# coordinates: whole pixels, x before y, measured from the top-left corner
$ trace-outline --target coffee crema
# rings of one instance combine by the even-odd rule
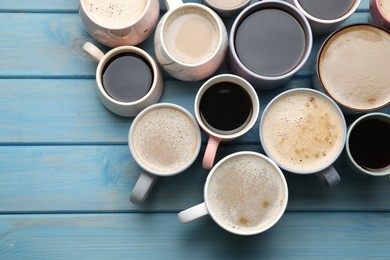
[[[220,8],[227,9],[232,9],[236,7],[238,7],[242,5],[248,1],[246,0],[208,0],[209,3]]]
[[[204,62],[213,56],[218,47],[220,39],[218,25],[214,18],[204,10],[194,7],[184,7],[174,11],[168,18],[164,26],[163,39],[165,45],[169,53],[172,57],[180,62],[187,64],[196,64]]]
[[[367,25],[358,25],[347,27],[339,31],[326,42],[320,54],[318,68],[321,82],[325,89],[334,100],[343,106],[355,110],[372,110],[383,106],[390,102],[390,75],[389,71],[390,65],[390,34],[385,31],[373,26]]]
[[[321,0],[300,0],[298,1],[301,6],[306,12],[314,17],[319,19],[330,20],[336,19],[341,17],[348,13],[354,4],[355,0],[325,0],[327,1]]]
[[[137,158],[145,165],[149,168],[162,173],[175,171],[188,164],[189,161],[192,160],[197,150],[198,140],[198,131],[193,120],[181,111],[173,108],[165,107],[156,108],[146,112],[136,123],[133,130],[132,140],[133,150]]]
[[[88,14],[96,23],[108,28],[124,28],[129,26],[136,22],[142,15],[146,8],[148,1],[149,0],[87,0],[82,0],[85,6],[85,10]]]
[[[343,126],[343,120],[332,103],[320,95],[310,92],[309,93],[298,91],[286,94],[276,99],[266,110],[263,116],[262,126],[260,130],[262,135],[263,147],[268,150],[270,157],[274,158],[282,168],[290,169],[294,171],[315,171],[324,167],[330,163],[340,151],[344,139]]]
[[[252,231],[260,230],[269,225],[284,211],[285,197],[284,183],[282,178],[276,170],[274,166],[264,159],[254,155],[245,154],[233,157],[222,163],[213,173],[207,185],[207,204],[209,210],[221,226],[239,231]]]
[[[386,18],[386,19],[390,21],[390,1],[388,0],[378,0],[378,6]]]

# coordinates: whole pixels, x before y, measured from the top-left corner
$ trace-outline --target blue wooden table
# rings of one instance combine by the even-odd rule
[[[183,225],[177,220],[177,213],[181,210],[202,202],[203,185],[208,172],[201,168],[201,158],[204,152],[206,139],[204,135],[201,154],[193,166],[180,175],[168,178],[160,178],[145,205],[135,206],[129,202],[129,195],[141,171],[131,156],[127,144],[127,134],[133,119],[117,116],[107,111],[97,98],[94,75],[97,64],[86,55],[81,47],[84,41],[93,41],[85,31],[78,15],[79,0],[31,0],[27,1],[1,0],[0,5],[0,242],[0,259],[188,259],[192,258],[221,259],[237,258],[244,259],[283,259],[287,258],[308,259],[349,258],[353,259],[390,258],[390,183],[384,178],[370,178],[353,174],[347,167],[342,157],[335,163],[343,182],[330,190],[314,176],[286,175],[290,191],[290,197],[287,212],[273,228],[258,236],[242,237],[230,234],[220,228],[208,217]],[[165,88],[161,101],[179,104],[192,112],[195,95],[202,82],[187,83],[177,81],[165,74]],[[262,110],[272,97],[284,90],[299,87],[312,88],[311,75],[315,57],[325,37],[315,37],[313,49],[309,61],[287,85],[270,92],[258,92]],[[221,144],[216,161],[235,151],[247,150],[263,152],[259,141],[258,124],[250,132],[235,141]],[[368,0],[364,0],[357,11],[345,24],[369,21]],[[139,46],[155,57],[153,49],[153,36]],[[228,65],[224,64],[217,73],[230,72]],[[227,29],[232,25],[233,19],[225,19]],[[165,6],[162,2],[161,14],[165,13]],[[347,117],[348,124],[355,118]],[[390,113],[389,107],[382,112]]]

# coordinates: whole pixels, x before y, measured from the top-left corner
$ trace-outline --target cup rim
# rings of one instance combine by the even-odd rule
[[[390,26],[390,17],[386,15],[384,14],[386,13],[384,13],[382,8],[380,8],[379,1],[380,0],[371,0],[371,2],[375,3],[376,8],[378,11],[382,19],[384,19]],[[372,8],[370,3],[370,5],[370,13]]]
[[[178,7],[171,9],[161,18],[160,23],[162,23],[159,38],[160,36],[160,42],[162,47],[165,51],[165,55],[169,56],[169,59],[180,65],[184,67],[190,68],[197,67],[201,66],[209,62],[215,58],[219,53],[219,51],[223,45],[223,31],[226,30],[225,26],[223,22],[219,16],[210,8],[204,5],[197,3],[188,2],[179,5]],[[166,23],[167,19],[175,13],[180,11],[180,9],[186,8],[190,8],[194,7],[198,9],[201,9],[211,16],[217,26],[218,32],[218,43],[212,55],[211,55],[206,59],[200,62],[196,63],[185,63],[177,59],[170,54],[164,40],[164,30]]]
[[[176,175],[184,171],[190,167],[194,163],[197,158],[200,151],[201,145],[201,133],[196,121],[192,114],[188,110],[183,107],[173,103],[164,102],[162,103],[157,103],[149,106],[141,111],[133,120],[129,130],[128,137],[128,146],[130,151],[133,158],[139,166],[147,172],[154,175],[163,177]],[[170,108],[178,110],[184,114],[190,119],[194,126],[196,131],[197,139],[196,147],[192,156],[190,160],[179,168],[173,171],[158,171],[149,167],[142,162],[134,151],[134,148],[132,144],[133,136],[133,132],[136,124],[140,119],[143,115],[150,111],[156,109],[160,108]]]
[[[329,97],[325,94],[317,90],[312,89],[308,88],[293,88],[295,89],[290,89],[279,94],[272,99],[265,108],[263,112],[259,127],[259,133],[261,145],[263,149],[267,156],[273,160],[282,169],[291,173],[305,175],[310,174],[314,174],[322,171],[326,169],[332,165],[338,159],[342,152],[344,148],[346,140],[347,131],[347,127],[345,119],[343,113],[337,104]],[[263,126],[264,116],[275,102],[281,98],[295,92],[309,92],[313,93],[322,97],[330,103],[335,109],[339,115],[340,120],[342,125],[342,132],[343,134],[339,149],[332,159],[326,164],[322,166],[315,169],[308,170],[304,170],[292,169],[287,167],[273,157],[273,156],[265,145],[264,137],[262,133]]]
[[[354,2],[351,8],[343,15],[337,18],[333,19],[324,19],[318,18],[314,16],[309,13],[303,8],[299,2],[299,0],[293,0],[293,1],[295,5],[299,10],[301,12],[305,15],[306,18],[315,22],[323,24],[335,24],[345,20],[353,14],[356,10],[360,4],[361,0],[354,0]]]
[[[239,76],[232,74],[220,74],[210,78],[205,82],[201,86],[198,91],[195,98],[194,107],[195,117],[200,127],[208,136],[212,136],[220,140],[231,140],[239,137],[243,135],[247,132],[254,126],[257,121],[259,115],[260,107],[260,102],[257,93],[251,84],[245,79]],[[242,87],[249,95],[251,99],[252,103],[252,113],[251,117],[246,126],[239,130],[238,132],[222,134],[222,133],[215,132],[206,126],[201,118],[199,107],[200,101],[205,91],[215,84],[221,82],[226,82],[224,81],[234,83]]]
[[[372,112],[363,115],[354,120],[348,128],[347,132],[346,141],[345,147],[347,155],[349,159],[356,168],[360,171],[368,175],[375,176],[385,176],[390,175],[390,167],[386,169],[386,168],[381,171],[370,171],[364,168],[357,163],[353,157],[351,153],[349,145],[349,141],[351,133],[356,126],[362,122],[370,118],[382,118],[382,117],[390,121],[390,115],[385,113],[379,112]]]
[[[145,15],[148,10],[149,10],[151,3],[154,0],[147,0],[147,4],[146,4],[145,8],[140,16],[132,23],[126,26],[122,27],[110,27],[106,26],[103,24],[96,21],[96,20],[91,17],[90,13],[86,11],[87,7],[85,6],[85,2],[82,0],[80,0],[80,8],[88,18],[91,21],[100,27],[103,28],[110,30],[122,30],[131,27],[139,22]]]
[[[251,4],[244,9],[235,19],[230,31],[229,40],[230,49],[230,53],[232,57],[238,64],[240,68],[253,78],[259,80],[274,81],[278,81],[292,77],[297,71],[301,69],[308,59],[310,55],[313,43],[313,36],[312,32],[311,27],[307,19],[296,7],[289,3],[278,0],[268,0],[266,1],[261,1]],[[268,9],[270,8],[275,9],[281,6],[288,9],[292,12],[288,14],[290,15],[299,22],[302,28],[305,33],[305,40],[306,46],[304,54],[299,62],[293,69],[282,75],[274,76],[267,76],[258,74],[254,72],[248,68],[242,63],[237,54],[235,46],[235,34],[242,20],[246,18],[247,14],[248,14],[254,10],[257,11],[263,9]],[[264,8],[260,7],[264,6]],[[281,11],[285,11],[284,9]]]
[[[285,212],[287,207],[289,194],[287,182],[285,177],[282,171],[278,165],[271,159],[265,155],[257,152],[249,151],[239,151],[226,156],[222,159],[216,164],[214,166],[210,171],[206,179],[204,186],[203,197],[204,195],[204,202],[209,214],[214,221],[221,227],[226,230],[234,234],[241,235],[245,235],[245,236],[258,234],[264,232],[274,226],[278,222]],[[226,161],[234,157],[243,156],[241,155],[246,155],[255,156],[262,159],[266,161],[273,166],[276,171],[281,179],[283,184],[284,195],[283,200],[283,204],[281,208],[275,218],[266,225],[260,229],[256,230],[248,231],[240,231],[231,229],[224,225],[222,221],[221,221],[215,217],[213,211],[210,210],[208,203],[208,196],[207,192],[210,181],[212,176],[218,167]]]
[[[134,106],[143,102],[154,92],[157,87],[158,80],[159,76],[159,69],[156,63],[150,55],[146,52],[138,47],[134,46],[120,46],[114,48],[107,52],[99,62],[96,71],[95,76],[99,92],[108,100],[112,103],[121,106],[125,107],[130,106]],[[104,67],[109,60],[113,57],[122,53],[133,53],[138,55],[142,57],[147,64],[149,65],[153,75],[153,81],[148,92],[144,96],[137,100],[129,102],[125,102],[117,100],[112,97],[105,91],[102,80],[102,74]]]
[[[374,108],[368,109],[353,108],[339,102],[338,100],[334,99],[325,86],[322,80],[319,68],[320,64],[320,59],[323,52],[329,41],[335,36],[342,31],[352,27],[364,26],[371,27],[384,31],[390,35],[390,31],[383,27],[376,24],[366,23],[354,23],[342,27],[334,31],[328,35],[321,45],[317,54],[315,66],[315,74],[318,79],[321,88],[338,106],[347,111],[354,113],[368,113],[376,111],[386,107],[390,105],[390,100],[386,103],[380,106]]]

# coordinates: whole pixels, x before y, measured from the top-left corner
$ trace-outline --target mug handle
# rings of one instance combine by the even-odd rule
[[[213,166],[216,154],[220,141],[221,140],[215,137],[211,136],[210,135],[208,142],[204,156],[202,164],[202,167],[206,169],[211,169]]]
[[[83,45],[84,52],[85,50],[90,56],[91,57],[98,62],[103,58],[104,54],[102,51],[93,44],[89,42],[85,42]]]
[[[139,204],[137,205],[143,204],[146,199],[148,196],[158,177],[149,173],[145,171],[143,171],[140,176],[135,185],[131,193],[130,200],[133,204]]]
[[[184,224],[192,221],[196,219],[206,215],[209,214],[205,202],[202,203],[187,209],[178,213],[178,216],[180,223]]]
[[[341,180],[341,179],[335,168],[332,165],[324,170],[318,173],[317,174],[317,175],[327,186],[331,188],[338,184]]]
[[[165,0],[165,5],[168,11],[171,10],[175,9],[176,8],[181,5],[183,5],[183,1],[181,0]]]

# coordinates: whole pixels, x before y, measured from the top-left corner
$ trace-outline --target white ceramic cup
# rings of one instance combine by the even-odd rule
[[[129,131],[128,142],[130,151],[134,159],[143,170],[131,193],[130,201],[135,204],[142,204],[146,199],[158,177],[166,177],[176,175],[184,171],[193,164],[199,153],[201,142],[201,136],[199,128],[194,117],[187,110],[180,106],[169,103],[160,103],[148,107],[138,114],[132,123]]]
[[[83,24],[86,30],[94,39],[107,46],[113,47],[125,45],[136,45],[142,42],[151,34],[155,27],[159,18],[160,8],[159,0],[98,0],[80,0],[80,4],[79,13]]]
[[[206,78],[215,72],[220,66],[224,59],[227,47],[227,32],[224,23],[216,13],[211,9],[204,5],[196,3],[184,3],[180,0],[165,0],[168,11],[160,20],[157,26],[154,38],[154,46],[157,59],[163,69],[175,78],[184,81],[198,81]]]
[[[183,211],[178,214],[179,222],[186,223],[208,214],[222,228],[234,234],[241,235],[252,235],[261,233],[267,230],[276,224],[282,216],[285,211],[288,200],[288,190],[287,183],[283,174],[279,167],[271,160],[267,157],[258,153],[246,151],[242,151],[230,155],[224,158],[215,165],[208,175],[204,188],[204,202]]]
[[[333,100],[324,94],[316,90],[305,88],[297,88],[283,92],[270,101],[264,111],[261,119],[259,128],[261,144],[267,155],[273,160],[283,169],[292,173],[305,175],[310,174],[317,174],[330,188],[339,183],[341,179],[335,168],[332,165],[338,158],[342,152],[345,144],[346,134],[346,123],[342,112]]]
[[[156,103],[160,99],[163,89],[164,84],[163,77],[156,63],[150,55],[138,47],[132,46],[122,46],[114,48],[105,54],[93,44],[87,41],[83,46],[83,49],[94,59],[98,62],[96,73],[97,91],[99,98],[106,108],[112,112],[121,116],[134,117],[143,109],[152,104]],[[108,94],[103,84],[102,75],[107,64],[118,56],[123,54],[138,55],[149,68],[152,76],[152,82],[149,91],[143,96],[137,100],[129,102],[119,101]],[[132,82],[129,82],[128,87],[130,92],[132,87]]]
[[[319,13],[325,13],[318,10],[329,9],[328,11],[330,14],[330,6],[334,9],[334,12],[341,13],[340,15],[325,17],[320,17],[312,12],[311,13],[309,8],[304,6],[299,0],[289,0],[287,1],[296,6],[305,16],[308,20],[312,29],[313,35],[321,35],[332,32],[334,30],[338,27],[354,13],[360,4],[361,0],[342,1],[346,3],[342,4],[338,1],[332,1],[332,3],[328,3],[327,1],[319,0],[316,1],[318,6],[315,6],[316,3],[311,3],[311,8]],[[309,3],[309,0],[305,1]]]
[[[203,3],[208,6],[212,9],[222,17],[229,17],[235,15],[241,11],[249,5],[251,1],[249,0],[203,0]]]
[[[196,120],[205,134],[209,137],[202,164],[205,169],[211,169],[213,165],[217,150],[220,142],[233,140],[243,135],[249,131],[257,121],[260,108],[260,103],[256,92],[250,83],[241,77],[231,74],[221,74],[211,78],[204,83],[198,91],[195,99],[194,108]]]

